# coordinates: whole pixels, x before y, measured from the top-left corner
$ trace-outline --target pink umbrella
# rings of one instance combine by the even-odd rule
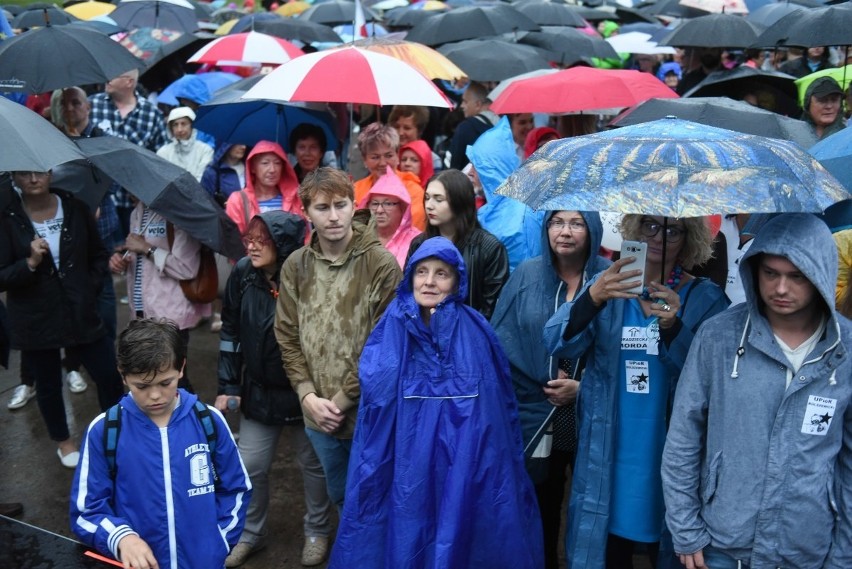
[[[394,105],[398,104],[443,107],[451,108],[452,104],[447,98],[429,79],[407,63],[383,54],[352,46],[304,55],[282,65],[262,79],[241,98],[246,99],[262,99],[285,102],[336,102],[381,105]]]
[[[227,65],[283,64],[297,57],[304,55],[303,51],[295,45],[283,39],[257,32],[248,32],[224,36],[209,43],[188,59],[189,63],[203,63]]]
[[[630,70],[608,70],[585,67],[576,67],[552,74],[513,82],[493,102],[490,109],[498,114],[528,112],[559,114],[583,112],[601,112],[620,109],[638,104],[653,98],[676,98],[677,94],[651,74]]]

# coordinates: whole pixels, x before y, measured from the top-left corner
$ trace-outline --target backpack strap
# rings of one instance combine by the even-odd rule
[[[211,462],[215,455],[217,440],[217,431],[215,423],[209,408],[199,400],[196,400],[193,408],[197,417],[203,428],[207,441]],[[211,471],[213,475],[214,483],[218,483],[219,479],[214,464],[210,463]]]
[[[108,465],[110,478],[114,481],[117,473],[116,453],[118,437],[120,432],[122,410],[120,404],[116,404],[108,409],[105,414],[104,429],[103,434],[104,452]]]
[[[249,215],[250,209],[250,205],[246,190],[240,190],[240,195],[242,200],[243,206],[244,220],[247,232],[250,220]]]

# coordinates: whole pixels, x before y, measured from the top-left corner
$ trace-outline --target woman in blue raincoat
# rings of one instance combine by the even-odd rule
[[[448,239],[437,237],[426,240],[410,258],[396,297],[366,343],[360,361],[361,400],[349,467],[347,496],[329,568],[445,568],[540,569],[543,564],[541,525],[533,489],[524,469],[520,428],[507,361],[491,328],[480,314],[464,304],[467,282],[463,257]]]
[[[623,238],[647,243],[644,282],[639,280],[640,270],[619,272],[632,258],[620,259],[590,280],[575,301],[562,305],[544,327],[544,342],[556,357],[572,359],[587,357],[578,399],[579,441],[572,481],[566,537],[566,553],[569,569],[631,569],[636,544],[644,544],[656,569],[667,567],[675,559],[665,530],[660,468],[669,412],[677,381],[694,335],[703,321],[727,308],[728,302],[722,290],[707,279],[693,278],[687,271],[705,262],[712,253],[710,228],[704,218],[665,218],[642,215],[625,215],[620,226]],[[626,292],[636,284],[644,285],[642,295]]]
[[[572,361],[551,356],[542,339],[544,325],[560,306],[576,297],[583,286],[590,278],[610,265],[609,261],[598,255],[603,234],[603,227],[597,212],[552,211],[545,213],[545,223],[541,233],[541,248],[546,253],[523,262],[513,273],[501,292],[491,323],[508,357],[514,388],[518,401],[527,470],[534,484],[542,519],[545,544],[545,569],[558,568],[558,546],[568,468],[573,466],[577,443],[576,414],[576,395],[582,367],[580,358]]]

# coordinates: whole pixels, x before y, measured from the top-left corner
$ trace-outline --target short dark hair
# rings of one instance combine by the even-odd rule
[[[320,167],[306,175],[299,189],[299,197],[304,208],[307,209],[319,193],[323,193],[328,195],[345,197],[354,201],[354,187],[352,182],[348,175],[338,169],[330,167]]]
[[[141,375],[148,381],[153,381],[160,372],[170,369],[181,370],[186,359],[186,345],[182,338],[177,324],[171,320],[147,318],[131,321],[118,337],[117,358],[118,369],[121,375]]]
[[[295,151],[295,147],[300,140],[310,138],[314,138],[318,143],[323,154],[327,151],[327,139],[324,130],[320,127],[314,124],[308,123],[301,123],[292,130],[289,139],[289,149],[291,153]]]
[[[491,102],[488,97],[489,91],[487,87],[482,83],[475,81],[471,81],[468,85],[466,89],[475,99],[477,101],[481,103]]]
[[[396,105],[392,109],[388,119],[388,124],[392,126],[401,118],[413,117],[414,122],[418,132],[418,134],[422,134],[428,123],[430,117],[429,110],[425,107],[421,106],[403,105]]]
[[[454,243],[460,250],[464,244],[467,236],[471,231],[480,227],[477,217],[475,195],[473,185],[469,177],[458,169],[447,169],[436,174],[427,182],[426,187],[434,181],[441,183],[446,192],[448,202],[453,215],[453,222],[455,229]],[[427,223],[426,234],[429,238],[441,235],[439,229]]]

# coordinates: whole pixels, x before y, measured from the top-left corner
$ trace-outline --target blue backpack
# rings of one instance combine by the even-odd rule
[[[108,409],[105,414],[105,426],[103,434],[104,453],[109,467],[110,479],[115,480],[117,471],[116,454],[118,439],[120,433],[122,409],[120,404],[116,404]],[[196,400],[193,409],[197,418],[204,429],[210,454],[212,459],[215,455],[217,436],[216,426],[209,408],[199,400]],[[211,463],[211,471],[213,475],[214,484],[218,483],[219,479],[214,466]]]

